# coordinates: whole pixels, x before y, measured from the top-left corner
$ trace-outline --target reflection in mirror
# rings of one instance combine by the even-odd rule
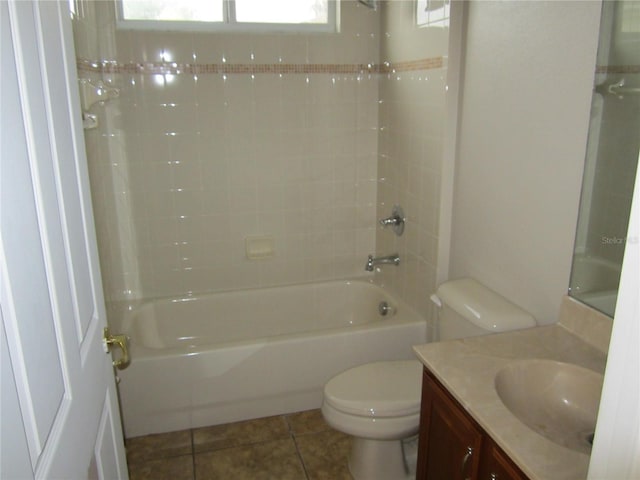
[[[622,261],[626,242],[639,240],[626,238],[640,142],[640,2],[631,0],[603,2],[596,73],[580,207],[569,293],[573,297],[612,317],[614,313]]]

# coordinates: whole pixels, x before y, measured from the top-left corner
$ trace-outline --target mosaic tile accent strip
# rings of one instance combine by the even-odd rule
[[[627,73],[636,74],[640,73],[640,65],[605,65],[601,66],[596,66],[596,73],[622,74]]]
[[[386,62],[378,66],[380,73],[400,72],[421,70],[425,70],[442,68],[444,63],[443,61],[443,57],[436,57],[432,58],[427,58],[418,60],[390,63]]]
[[[442,68],[444,63],[442,57],[436,57],[395,63],[371,64],[223,64],[199,64],[159,62],[149,63],[120,63],[108,60],[96,62],[80,58],[77,62],[78,71],[87,72],[113,74],[136,74],[159,75],[168,74],[173,75],[186,74],[190,75],[209,74],[347,74],[357,74],[368,73],[372,74],[435,69]]]
[[[379,64],[224,64],[197,64],[166,62],[131,63],[119,63],[115,61],[107,60],[96,62],[85,59],[78,59],[77,64],[78,71],[87,72],[113,74],[145,74],[149,75],[166,74],[176,75],[183,74],[197,75],[202,74],[335,74],[387,73],[436,69],[443,68],[444,62],[443,57],[437,57],[391,63],[387,62]],[[596,67],[595,73],[604,73],[621,74],[628,73],[635,74],[640,73],[640,65],[602,65]]]

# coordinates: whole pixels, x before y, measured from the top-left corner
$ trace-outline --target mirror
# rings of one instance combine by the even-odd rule
[[[627,237],[627,229],[639,151],[640,137],[640,1],[623,1],[603,2],[603,6],[586,157],[569,293],[574,298],[612,317],[614,314],[622,261]]]

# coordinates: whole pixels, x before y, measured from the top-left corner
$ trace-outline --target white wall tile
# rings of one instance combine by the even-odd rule
[[[426,299],[435,290],[437,229],[440,164],[442,160],[441,136],[442,132],[442,107],[445,96],[444,84],[445,68],[435,70],[404,72],[379,77],[379,99],[377,115],[378,126],[383,130],[378,132],[377,195],[377,218],[389,217],[393,204],[402,204],[406,217],[405,233],[399,238],[389,229],[376,229],[376,253],[381,256],[399,252],[401,262],[399,267],[382,267],[375,275],[376,282],[394,291],[429,320],[433,312]],[[384,2],[383,7],[383,34],[388,34],[382,45],[381,60],[391,62],[446,54],[447,29],[416,29],[412,24],[411,2]],[[367,121],[363,112],[358,118],[360,122]]]
[[[92,174],[100,242],[116,245],[102,254],[109,298],[120,298],[126,290],[134,298],[225,290],[363,275],[364,253],[375,251],[378,102],[378,77],[353,74],[262,74],[182,73],[178,75],[115,74],[112,78],[122,84],[122,107],[119,121],[121,138],[110,137],[112,152],[118,152],[121,165],[115,166],[107,158],[101,175]],[[167,61],[204,64],[232,64],[376,63],[378,55],[377,36],[380,14],[353,2],[343,2],[342,33],[335,35],[226,35],[220,34],[112,31],[113,37],[103,35],[116,50],[115,61],[139,63]],[[275,239],[276,258],[263,261],[248,261],[243,250],[246,235],[271,234]],[[101,206],[113,201],[113,179],[122,193],[119,214]],[[90,162],[101,163],[105,156],[99,147]],[[88,35],[87,28],[78,28],[78,36]],[[135,260],[127,267],[122,258]]]

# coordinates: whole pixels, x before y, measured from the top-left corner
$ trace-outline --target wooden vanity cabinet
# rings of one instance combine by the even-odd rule
[[[494,443],[490,437],[484,436],[482,448],[479,475],[478,479],[495,480],[528,480],[526,476],[521,471],[510,459],[500,447]]]
[[[528,480],[521,471],[468,414],[431,373],[425,368],[423,376],[422,399],[416,480]]]
[[[480,451],[482,440],[482,431],[476,424],[457,404],[449,394],[425,369],[423,379],[418,460],[416,480],[455,480],[476,479],[479,467]]]

